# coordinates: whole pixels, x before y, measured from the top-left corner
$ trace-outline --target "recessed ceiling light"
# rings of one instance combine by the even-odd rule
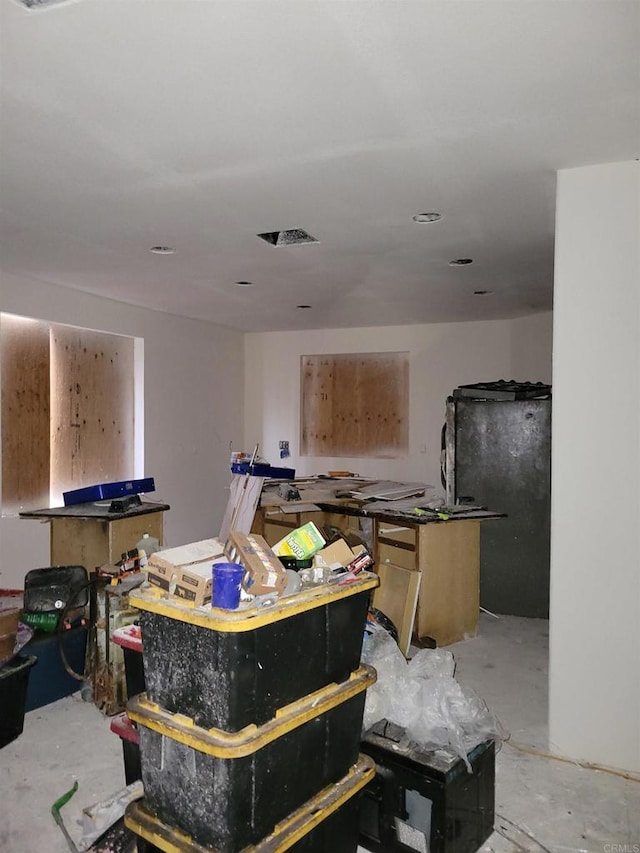
[[[295,306],[299,309],[309,309],[313,306],[305,304]]]
[[[473,260],[470,258],[460,258],[449,261],[449,266],[460,266],[472,264]]]
[[[413,221],[417,223],[430,223],[438,221],[442,218],[442,214],[434,211],[430,212],[417,214],[412,217]]]
[[[171,247],[165,246],[155,246],[150,249],[151,253],[162,255],[170,255],[175,254],[175,249]]]
[[[253,282],[249,281],[239,280],[241,281],[237,281],[234,283],[238,286],[244,287],[248,287],[253,286]]]
[[[493,293],[493,291],[487,290],[476,290],[475,292],[474,290],[474,295],[487,295]]]

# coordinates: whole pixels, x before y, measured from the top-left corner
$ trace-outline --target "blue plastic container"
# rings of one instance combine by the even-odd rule
[[[245,571],[242,565],[235,563],[212,563],[212,607],[234,610],[238,607],[240,600],[240,590]]]
[[[154,477],[99,484],[64,492],[63,497],[65,507],[82,503],[117,498],[130,495],[155,491]]]

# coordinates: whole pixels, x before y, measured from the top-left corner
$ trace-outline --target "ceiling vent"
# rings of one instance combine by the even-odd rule
[[[277,247],[313,243],[318,243],[319,241],[300,228],[286,230],[260,233],[257,236],[272,245]]]

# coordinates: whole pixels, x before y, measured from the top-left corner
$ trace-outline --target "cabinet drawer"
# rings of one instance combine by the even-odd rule
[[[391,564],[414,571],[418,569],[417,562],[416,552],[414,548],[401,543],[397,545],[389,544],[378,539],[378,546],[377,557],[379,565],[386,564]]]
[[[377,535],[380,540],[390,544],[399,543],[415,547],[416,541],[416,531],[415,527],[407,527],[376,521],[377,529]]]

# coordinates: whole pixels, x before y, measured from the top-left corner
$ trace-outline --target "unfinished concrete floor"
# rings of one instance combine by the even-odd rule
[[[640,849],[640,784],[609,773],[583,769],[578,766],[522,752],[517,746],[547,752],[547,690],[548,622],[541,620],[482,616],[480,636],[449,647],[457,660],[457,680],[474,688],[485,699],[512,737],[497,754],[496,781],[496,831],[482,848],[483,853],[541,853],[638,853]],[[67,853],[68,845],[50,813],[51,804],[78,781],[80,788],[63,810],[66,824],[76,839],[81,835],[75,823],[84,807],[91,805],[125,785],[120,741],[109,729],[110,721],[77,694],[26,714],[24,734],[0,751],[0,852],[9,853]]]

